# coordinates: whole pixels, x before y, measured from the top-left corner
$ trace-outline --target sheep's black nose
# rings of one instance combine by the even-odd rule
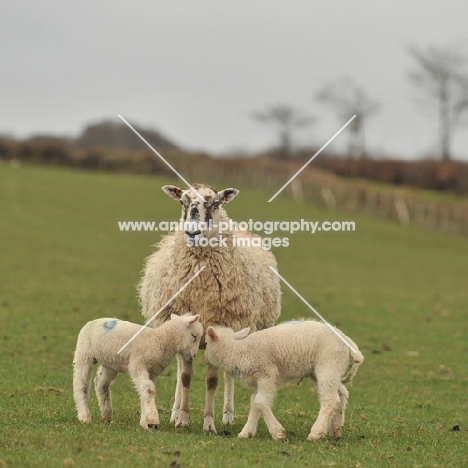
[[[185,234],[192,238],[194,238],[196,236],[201,234],[201,230],[200,232],[199,230],[194,232],[186,231],[185,230]]]

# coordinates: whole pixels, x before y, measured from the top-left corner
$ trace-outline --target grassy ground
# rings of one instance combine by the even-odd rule
[[[355,233],[279,234],[290,238],[290,247],[275,249],[281,274],[327,318],[355,339],[366,358],[352,386],[343,439],[312,443],[305,440],[318,411],[317,393],[309,381],[290,382],[280,392],[273,410],[288,432],[289,443],[272,442],[262,422],[255,440],[238,440],[236,436],[246,420],[250,390],[236,386],[236,424],[226,429],[221,425],[221,392],[217,402],[218,436],[208,436],[201,432],[204,395],[202,355],[197,358],[193,387],[191,428],[177,431],[168,421],[174,387],[175,368],[172,364],[156,382],[162,425],[156,433],[140,429],[138,398],[127,377],[121,375],[114,384],[114,422],[107,426],[99,420],[95,395],[90,399],[94,422],[86,427],[77,421],[71,392],[72,359],[77,333],[85,321],[106,315],[141,322],[135,287],[144,261],[160,234],[117,231],[117,220],[177,220],[180,208],[160,191],[161,184],[177,182],[155,178],[91,173],[60,169],[25,167],[15,168],[0,164],[0,467],[102,466],[125,467],[152,466],[213,467],[289,466],[398,467],[460,467],[468,465],[468,340],[467,240],[398,226],[385,221],[353,216],[357,229]],[[279,197],[267,204],[270,193],[244,190],[227,209],[233,219],[280,220],[341,220],[350,217]],[[308,309],[283,285],[283,319],[309,315]]]

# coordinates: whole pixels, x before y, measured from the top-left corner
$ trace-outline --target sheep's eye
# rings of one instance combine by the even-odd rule
[[[206,199],[204,203],[205,207],[207,207],[214,206],[218,204],[218,201],[216,199],[210,198],[207,201]]]
[[[195,342],[196,344],[198,337],[197,336],[192,334],[194,344]]]

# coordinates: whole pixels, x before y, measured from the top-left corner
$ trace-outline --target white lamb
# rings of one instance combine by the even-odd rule
[[[154,316],[166,303],[170,302],[155,319],[155,326],[170,318],[171,313],[180,314],[187,310],[193,310],[200,314],[200,320],[205,330],[210,325],[228,326],[237,331],[249,326],[254,331],[273,326],[280,313],[281,292],[278,278],[269,267],[277,268],[273,253],[260,247],[238,247],[233,241],[234,237],[249,237],[248,233],[240,233],[229,229],[220,232],[221,223],[229,224],[229,218],[223,207],[239,193],[234,187],[219,191],[203,184],[195,184],[192,189],[183,190],[174,186],[164,186],[163,191],[182,205],[181,221],[195,223],[195,227],[187,227],[185,231],[179,230],[163,238],[159,245],[159,249],[148,258],[139,288],[143,316],[148,319]],[[191,363],[178,358],[178,374],[175,398],[171,419],[178,426],[189,426],[189,412],[180,402],[187,400],[193,373]],[[214,417],[214,401],[218,380],[218,370],[209,365],[206,374],[206,396],[203,429],[208,432],[216,432]],[[225,373],[223,424],[232,424],[234,419],[234,382],[232,377]],[[201,274],[173,300],[170,299],[203,267]],[[212,225],[212,229],[201,226],[202,222]],[[201,247],[209,241],[212,246]],[[194,246],[198,241],[201,246]],[[256,241],[262,240],[255,236]]]
[[[88,405],[89,390],[92,368],[98,362],[100,365],[94,381],[102,419],[105,423],[112,420],[112,407],[110,385],[119,372],[129,374],[140,395],[141,411],[140,425],[146,429],[159,427],[159,417],[155,402],[155,391],[154,380],[169,364],[177,353],[185,360],[191,361],[197,353],[203,331],[198,315],[186,314],[182,316],[172,315],[171,319],[156,329],[146,328],[118,355],[118,351],[141,329],[141,325],[110,318],[102,318],[87,323],[79,333],[74,359],[73,391],[79,420],[86,423],[91,423],[91,416]],[[184,401],[182,405],[189,406],[189,401]]]
[[[317,419],[311,429],[308,439],[313,440],[325,437],[328,431],[333,438],[341,438],[341,429],[344,423],[344,415],[348,397],[348,392],[344,384],[350,382],[364,358],[355,343],[335,328],[336,332],[350,345],[348,347],[325,323],[310,320],[289,322],[248,335],[249,331],[248,327],[236,333],[232,329],[223,327],[208,327],[206,334],[205,362],[222,369],[237,379],[257,389],[252,396],[248,420],[238,437],[247,438],[255,436],[259,419],[262,415],[273,439],[282,439],[286,437],[285,430],[272,413],[271,407],[279,386],[289,380],[310,377],[316,382],[319,391],[320,411]],[[342,377],[349,366],[350,355],[353,363],[346,376]]]

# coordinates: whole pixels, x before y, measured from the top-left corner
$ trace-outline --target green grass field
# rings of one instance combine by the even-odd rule
[[[204,401],[204,365],[201,352],[196,360],[192,396],[191,428],[177,430],[168,422],[176,378],[174,362],[156,381],[157,402],[161,412],[161,427],[154,433],[139,428],[139,399],[127,376],[119,376],[113,387],[114,421],[108,426],[100,421],[94,392],[91,397],[92,425],[82,425],[77,421],[72,394],[72,359],[78,331],[89,320],[107,315],[142,323],[135,289],[145,257],[151,253],[160,233],[118,232],[117,220],[178,220],[180,207],[163,194],[159,187],[177,180],[23,166],[16,168],[0,163],[0,467],[110,466],[115,467],[165,466],[198,467],[306,466],[369,467],[459,467],[468,466],[468,240],[399,226],[385,221],[328,211],[280,197],[269,203],[270,192],[242,190],[239,196],[226,208],[235,220],[355,220],[357,229],[355,233],[280,234],[290,238],[290,247],[275,249],[280,273],[326,318],[355,340],[366,357],[350,389],[350,399],[342,439],[311,443],[305,440],[318,411],[317,392],[310,381],[291,382],[279,391],[274,412],[287,431],[289,442],[273,442],[262,421],[256,439],[240,440],[236,438],[246,420],[250,389],[236,386],[236,425],[226,428],[221,425],[222,390],[218,392],[216,420],[219,436],[207,435],[201,432]],[[302,302],[283,285],[282,320],[311,315]]]

